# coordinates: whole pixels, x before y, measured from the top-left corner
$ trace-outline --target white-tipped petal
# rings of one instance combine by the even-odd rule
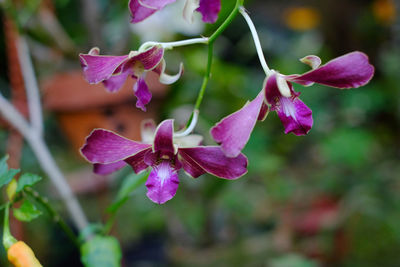
[[[165,72],[166,65],[164,59],[162,63],[161,61],[162,66],[160,67],[162,68],[160,74],[159,79],[160,83],[167,84],[167,85],[175,83],[182,75],[184,69],[183,67],[183,63],[180,63],[179,71],[178,73],[174,75],[170,75],[166,73]]]
[[[314,69],[318,68],[321,64],[321,59],[317,56],[313,55],[309,55],[300,59],[301,62],[308,65],[313,69]]]
[[[195,10],[199,8],[200,4],[199,5],[200,1],[198,0],[187,0],[184,7],[183,14],[184,19],[189,23],[193,23],[194,22],[194,18],[193,13],[194,15]]]

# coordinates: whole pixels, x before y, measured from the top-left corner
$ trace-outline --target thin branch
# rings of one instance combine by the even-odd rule
[[[61,200],[65,203],[73,221],[79,230],[81,230],[87,226],[87,219],[78,201],[50,153],[41,135],[28,124],[28,123],[9,101],[0,94],[0,113],[4,118],[22,134],[32,149],[45,173],[46,173],[61,196]]]
[[[22,73],[24,80],[27,96],[29,112],[30,120],[32,127],[40,137],[43,133],[43,124],[42,111],[40,99],[39,89],[31,59],[30,60],[29,50],[28,46],[24,37],[19,36],[17,40],[17,44],[18,56],[20,63]]]

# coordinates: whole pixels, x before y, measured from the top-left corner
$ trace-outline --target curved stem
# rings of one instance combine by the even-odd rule
[[[243,6],[240,6],[239,11],[246,21],[251,32],[254,42],[259,59],[262,67],[267,76],[268,76],[272,73],[267,64],[265,59],[260,41],[255,27],[254,24]]]
[[[196,100],[194,110],[191,115],[190,119],[188,120],[187,127],[191,125],[195,112],[199,112],[198,111],[202,102],[207,85],[211,76],[211,72],[213,56],[213,46],[215,41],[225,30],[232,22],[237,15],[239,11],[240,6],[243,4],[244,0],[237,0],[234,8],[226,19],[218,28],[208,39],[208,57],[206,71],[204,75],[202,84]]]
[[[202,37],[200,38],[196,38],[178,41],[170,42],[156,42],[152,41],[146,42],[140,46],[139,51],[143,51],[152,46],[156,45],[160,45],[165,49],[172,49],[175,47],[190,45],[195,44],[207,44],[209,40],[210,39],[206,37]]]
[[[9,211],[10,203],[7,203],[5,207],[4,217],[3,232],[3,245],[7,251],[13,244],[15,244],[17,241],[11,234],[9,226]]]
[[[77,238],[73,231],[71,229],[65,222],[62,218],[56,211],[56,210],[51,207],[48,200],[44,198],[36,191],[29,187],[26,187],[24,190],[25,193],[31,197],[46,209],[46,210],[54,221],[55,222],[56,222],[65,233],[68,237],[78,248],[80,247],[80,243]]]

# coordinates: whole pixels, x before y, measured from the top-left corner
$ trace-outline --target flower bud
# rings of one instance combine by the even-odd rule
[[[30,247],[22,241],[19,241],[15,243],[8,249],[7,253],[8,259],[15,267],[43,267],[35,256],[34,253]]]
[[[12,179],[10,183],[8,185],[6,189],[6,191],[9,201],[12,201],[15,195],[18,183],[17,182],[15,179]]]

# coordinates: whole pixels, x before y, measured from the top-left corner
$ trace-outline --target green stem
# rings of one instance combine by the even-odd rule
[[[15,244],[17,241],[11,234],[9,226],[9,211],[10,203],[7,203],[5,209],[4,217],[3,234],[3,245],[7,251],[13,244]]]
[[[70,227],[68,226],[62,218],[57,212],[56,210],[51,207],[48,200],[44,198],[36,191],[29,187],[28,187],[24,189],[24,192],[31,197],[41,205],[48,212],[50,216],[59,226],[65,233],[68,237],[74,244],[78,248],[80,248],[80,242],[79,242],[77,237]]]
[[[104,235],[108,235],[110,232],[115,222],[116,216],[117,211],[116,213],[116,211],[112,213],[108,219],[105,226],[104,227],[103,231]]]
[[[239,8],[243,5],[244,0],[237,0],[234,8],[230,14],[222,24],[218,28],[208,39],[208,58],[206,71],[204,75],[202,85],[197,97],[195,104],[194,110],[186,126],[187,127],[189,126],[192,120],[194,112],[199,109],[202,102],[207,85],[211,76],[211,72],[213,57],[213,46],[215,41],[225,30],[232,22],[239,12]]]

